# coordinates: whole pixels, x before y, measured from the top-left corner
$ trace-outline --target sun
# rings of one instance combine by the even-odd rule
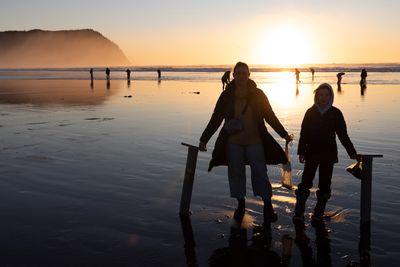
[[[313,49],[313,42],[305,31],[294,25],[292,26],[287,25],[285,26],[275,27],[264,34],[264,38],[260,43],[259,47],[255,51],[254,60],[261,64],[284,65],[288,66],[311,63],[315,61],[314,59],[315,49]]]

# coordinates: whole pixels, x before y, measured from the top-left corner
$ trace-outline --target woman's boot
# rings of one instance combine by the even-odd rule
[[[264,222],[276,222],[278,218],[278,216],[276,212],[274,210],[272,205],[271,198],[267,199],[264,199]]]
[[[294,211],[294,215],[293,220],[304,220],[304,216],[306,201],[309,195],[309,192],[301,192],[297,189],[295,192],[296,196],[296,203]]]
[[[242,199],[237,199],[238,203],[237,209],[235,210],[234,215],[234,219],[238,221],[242,219],[245,213],[245,200],[244,198]]]

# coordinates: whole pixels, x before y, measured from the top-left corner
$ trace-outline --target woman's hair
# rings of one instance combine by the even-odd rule
[[[237,68],[240,67],[246,67],[249,73],[250,71],[249,67],[246,63],[242,62],[238,61],[240,62],[237,62],[235,66],[234,65],[233,73],[235,73]]]
[[[333,89],[330,84],[326,83],[324,83],[320,84],[314,91],[314,94],[318,94],[318,92],[322,89],[326,89],[328,90],[330,95],[332,96],[332,93],[330,93],[334,90]]]

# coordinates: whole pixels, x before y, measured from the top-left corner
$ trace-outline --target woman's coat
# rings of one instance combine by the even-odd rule
[[[269,133],[264,122],[265,121],[283,138],[288,134],[274,113],[269,102],[267,97],[261,89],[258,89],[254,81],[250,80],[248,82],[248,90],[247,101],[249,106],[253,111],[254,115],[254,119],[257,123],[260,136],[263,144],[266,164],[279,164],[288,162],[287,158],[281,147]],[[235,84],[235,80],[227,85],[226,90],[222,92],[217,102],[211,118],[206,128],[201,136],[200,141],[207,143],[212,136],[218,129],[224,120],[227,121],[234,118]],[[220,131],[216,141],[208,171],[210,171],[214,166],[227,165],[227,145],[229,137],[228,133],[222,128]]]
[[[317,103],[317,95],[314,99],[315,104],[306,111],[301,127],[300,137],[298,147],[298,155],[304,155],[306,160],[323,161],[336,163],[338,160],[338,155],[336,139],[336,134],[340,141],[345,148],[349,156],[356,154],[356,151],[348,135],[344,117],[341,111],[332,105],[334,96],[333,90],[330,87],[331,94],[331,98],[327,106],[323,108],[320,108]]]

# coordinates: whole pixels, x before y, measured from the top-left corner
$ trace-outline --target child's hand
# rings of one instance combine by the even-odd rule
[[[291,142],[293,141],[294,137],[294,135],[292,134],[287,134],[289,135],[285,136],[286,144],[287,145]]]
[[[207,144],[201,141],[199,143],[199,150],[202,151],[207,151],[206,145]]]
[[[361,161],[362,159],[361,155],[357,154],[353,154],[349,157],[352,159],[354,159],[358,161]]]

